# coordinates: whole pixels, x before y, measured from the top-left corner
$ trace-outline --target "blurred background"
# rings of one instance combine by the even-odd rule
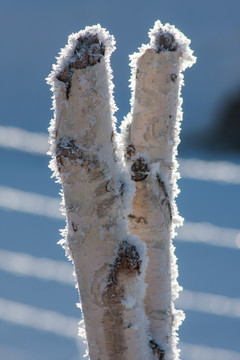
[[[1,0],[0,9],[1,74],[0,139],[1,172],[0,187],[1,238],[0,243],[0,358],[9,360],[82,359],[83,345],[77,338],[77,324],[81,317],[80,311],[76,306],[78,294],[73,284],[71,267],[57,243],[60,238],[59,229],[64,228],[65,222],[59,211],[60,187],[51,178],[51,172],[48,167],[49,158],[45,154],[47,150],[47,128],[52,117],[50,89],[45,80],[60,49],[65,46],[69,34],[78,31],[88,25],[99,23],[115,36],[118,47],[111,59],[114,74],[115,100],[120,110],[116,114],[119,121],[128,113],[130,93],[128,82],[130,74],[128,55],[134,52],[143,43],[148,43],[148,31],[157,19],[173,24],[192,40],[192,48],[199,61],[191,68],[185,71],[185,86],[182,90],[184,115],[179,152],[180,170],[182,177],[179,181],[181,192],[177,200],[180,214],[185,218],[185,224],[175,241],[179,270],[179,282],[184,288],[177,305],[185,310],[186,318],[179,331],[182,360],[240,360],[240,196],[240,40],[239,0],[167,0],[96,1],[64,0]]]

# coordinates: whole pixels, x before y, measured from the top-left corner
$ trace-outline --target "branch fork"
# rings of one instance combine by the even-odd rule
[[[61,52],[57,62],[48,78],[54,94],[55,118],[51,121],[50,138],[52,159],[50,165],[63,190],[63,205],[66,215],[65,237],[62,241],[68,256],[73,262],[85,325],[90,360],[171,360],[179,359],[176,331],[183,316],[174,309],[174,301],[178,294],[176,259],[172,242],[175,232],[175,226],[181,224],[174,199],[178,192],[176,182],[178,177],[176,157],[181,116],[180,90],[183,80],[182,71],[196,61],[189,47],[190,41],[170,24],[163,25],[158,21],[149,33],[150,43],[141,47],[138,53],[131,56],[132,76],[132,111],[122,123],[120,135],[116,131],[114,112],[116,108],[113,97],[113,88],[110,64],[110,56],[115,47],[114,37],[97,25],[71,35],[67,46]]]

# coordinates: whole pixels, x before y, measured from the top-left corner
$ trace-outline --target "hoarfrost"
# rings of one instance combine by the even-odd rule
[[[112,71],[110,65],[110,55],[115,49],[115,38],[99,25],[88,27],[78,33],[69,35],[67,46],[61,50],[53,69],[47,79],[54,94],[53,99],[54,118],[49,129],[52,160],[49,165],[58,182],[63,183],[62,202],[62,209],[67,217],[67,227],[61,231],[63,238],[60,242],[70,260],[77,259],[78,267],[75,262],[75,279],[79,282],[80,268],[91,278],[92,299],[101,307],[107,301],[111,307],[110,295],[115,295],[119,274],[122,269],[133,270],[137,276],[127,279],[124,284],[125,290],[122,303],[130,314],[137,307],[135,315],[140,314],[130,326],[128,331],[142,329],[138,340],[143,349],[143,358],[148,358],[150,342],[154,343],[154,351],[160,351],[160,357],[165,350],[164,360],[179,360],[179,352],[176,348],[178,340],[176,331],[184,317],[183,312],[175,310],[174,303],[181,288],[177,283],[178,271],[172,240],[175,235],[175,227],[182,225],[183,219],[179,216],[175,200],[179,192],[177,181],[180,176],[176,159],[182,115],[180,94],[183,83],[182,72],[196,61],[190,46],[190,41],[172,25],[163,25],[158,19],[149,33],[150,43],[139,48],[139,52],[130,56],[132,72],[130,86],[132,90],[131,105],[131,113],[126,116],[121,126],[121,134],[117,134],[114,114],[117,109],[113,96]],[[142,310],[147,292],[157,284],[147,283],[146,276],[149,263],[148,252],[151,256],[152,247],[142,239],[148,230],[145,216],[134,216],[134,199],[143,181],[147,181],[145,190],[163,214],[161,224],[156,224],[155,237],[159,236],[154,246],[162,258],[154,270],[162,274],[162,288],[165,293],[159,295],[165,305],[152,310],[166,321],[166,329],[161,328],[163,340],[159,344],[149,340],[148,346],[141,344],[146,335],[151,339],[150,328],[152,332],[151,316]],[[149,102],[154,101],[154,96],[148,95],[155,90],[151,81],[144,94],[139,91],[137,83],[139,76],[149,76],[148,60],[144,63],[143,57],[148,54],[153,69],[159,74],[166,72],[164,83],[166,90],[161,100],[166,106],[167,116],[159,117],[158,113],[149,117],[153,109]],[[75,118],[70,125],[62,125],[63,136],[59,137],[61,112],[69,114],[72,106],[71,99],[71,87],[74,81],[81,87],[86,100],[79,104],[81,112],[89,116],[80,115],[81,127],[74,134]],[[129,140],[134,116],[139,118],[148,107],[146,115],[150,120],[142,128],[135,128],[135,139],[139,146]],[[93,275],[89,275],[91,264],[86,263],[86,268],[82,268],[79,259],[86,261],[82,254],[88,247],[98,258]],[[90,233],[105,247],[104,255],[86,239]],[[129,223],[134,219],[136,224],[142,223],[143,230],[138,234],[131,233]],[[75,197],[79,197],[81,183],[85,185],[80,205],[75,203]],[[103,188],[107,195],[98,205],[96,201]],[[165,128],[153,133],[162,120]],[[75,179],[74,189],[75,195],[71,194],[71,179]],[[74,78],[75,70],[84,69],[80,76]],[[76,170],[81,168],[81,179],[76,179]],[[85,214],[86,204],[90,204],[90,214]],[[93,305],[84,301],[83,310]],[[142,101],[145,95],[150,96],[147,102]],[[168,59],[171,72],[167,74]],[[97,93],[99,102],[95,103],[94,98]],[[142,73],[138,73],[141,60]],[[155,143],[160,146],[158,150],[154,149]],[[80,58],[83,65],[76,64]],[[106,255],[105,264],[100,263]],[[64,169],[66,157],[68,162]],[[92,89],[88,88],[91,81]],[[61,167],[65,170],[60,174]],[[61,96],[65,91],[66,97]],[[148,239],[153,243],[155,239]],[[78,251],[81,244],[82,250]]]

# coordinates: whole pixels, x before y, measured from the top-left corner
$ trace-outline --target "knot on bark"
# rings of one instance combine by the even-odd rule
[[[117,256],[111,268],[108,281],[109,287],[116,286],[118,283],[118,277],[120,272],[125,272],[129,277],[132,273],[133,275],[137,274],[140,275],[141,271],[140,270],[142,262],[142,261],[138,252],[135,245],[130,244],[125,240],[124,240],[119,247],[117,254]]]
[[[89,34],[91,33],[87,33],[83,36],[81,36],[77,39],[77,43],[73,55],[65,69],[57,75],[57,79],[65,83],[66,85],[66,96],[68,100],[70,92],[73,73],[75,69],[83,69],[89,66],[93,66],[100,62],[105,53],[105,47],[99,39],[97,35]]]
[[[140,157],[132,164],[131,169],[132,174],[131,175],[132,180],[137,181],[142,181],[146,179],[148,175],[150,170],[148,165],[146,161],[143,157]]]
[[[74,161],[78,161],[79,164],[87,169],[88,173],[92,173],[95,170],[100,168],[100,163],[98,158],[96,155],[88,153],[87,150],[81,149],[74,139],[69,137],[64,136],[58,140],[56,147],[56,158],[59,172],[61,172],[61,167],[64,166],[64,159],[67,160]],[[96,174],[96,176],[98,175],[100,174]]]
[[[172,73],[169,75],[168,82],[171,82],[176,83],[178,77],[176,73]]]
[[[159,360],[164,360],[164,357],[165,353],[156,342],[155,340],[151,339],[149,342],[149,346],[152,350],[155,356],[156,355],[158,359]]]
[[[159,53],[163,51],[175,51],[178,49],[178,45],[176,41],[174,36],[170,33],[165,31],[160,31],[160,32],[156,37],[155,44],[156,48],[156,52]]]

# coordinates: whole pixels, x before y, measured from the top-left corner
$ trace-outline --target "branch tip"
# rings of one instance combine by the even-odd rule
[[[75,48],[74,53],[65,69],[56,76],[58,80],[64,82],[66,85],[66,96],[68,100],[70,92],[73,73],[75,69],[84,69],[89,66],[93,66],[100,62],[105,53],[105,47],[103,43],[99,39],[97,34],[94,35],[90,33],[86,33],[84,36],[80,36],[77,40],[77,43]]]
[[[169,51],[174,52],[172,51],[177,51],[178,47],[178,45],[176,41],[174,36],[169,32],[161,29],[156,37],[155,44],[157,53],[159,53],[165,51]]]

